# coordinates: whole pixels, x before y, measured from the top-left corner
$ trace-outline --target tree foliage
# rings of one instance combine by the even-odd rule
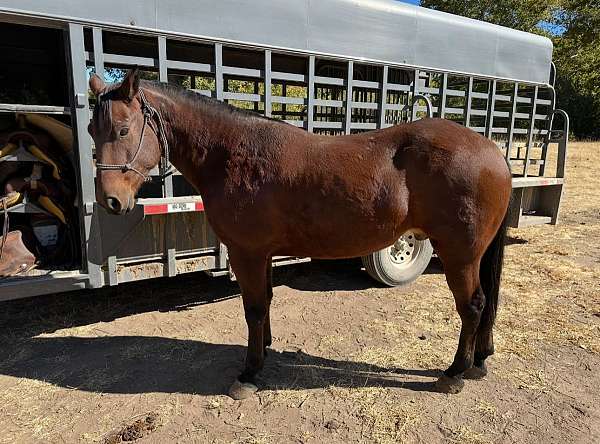
[[[421,0],[421,6],[492,23],[516,29],[532,32],[538,31],[537,25],[542,21],[550,21],[553,16],[553,12],[558,0],[543,1],[537,0]]]
[[[568,111],[572,118],[572,131],[578,138],[600,138],[600,0],[565,0],[561,9],[556,15],[556,22],[565,29],[562,34],[554,38],[555,50],[554,58],[559,71],[557,86],[559,105]]]
[[[570,114],[572,121],[572,133],[579,138],[600,138],[600,0],[427,0],[422,0],[422,6],[489,22],[529,32],[544,34],[552,38],[555,48],[554,58],[558,73],[556,88],[558,93],[558,106],[564,109]]]

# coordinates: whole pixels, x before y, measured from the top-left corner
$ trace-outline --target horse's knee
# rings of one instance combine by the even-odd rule
[[[248,325],[254,327],[262,327],[265,321],[267,310],[265,306],[259,305],[250,306],[245,309],[245,318]]]

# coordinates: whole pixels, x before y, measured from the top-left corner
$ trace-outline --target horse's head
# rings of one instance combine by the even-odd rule
[[[161,153],[161,144],[158,137],[164,130],[155,109],[150,106],[140,88],[138,72],[135,68],[129,72],[120,84],[106,85],[100,77],[93,75],[89,83],[91,90],[98,99],[88,130],[95,142],[97,161],[97,174],[96,191],[97,201],[112,214],[123,214],[133,209],[136,194],[143,183],[149,179],[149,171],[159,164]]]

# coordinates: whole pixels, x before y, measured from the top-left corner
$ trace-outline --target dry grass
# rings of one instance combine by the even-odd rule
[[[474,431],[469,427],[464,425],[453,428],[449,428],[445,430],[448,438],[448,443],[459,444],[491,444],[491,441],[482,434]]]
[[[600,168],[597,154],[600,149],[600,144],[572,144],[569,158],[566,191],[564,195],[561,223],[556,227],[542,226],[510,231],[510,236],[528,241],[521,245],[511,245],[507,249],[503,307],[498,321],[498,350],[505,353],[514,353],[524,358],[536,353],[537,345],[541,342],[559,345],[580,347],[594,353],[600,353],[600,326],[597,318],[600,305],[600,208],[600,200],[596,191],[600,188]]]
[[[385,444],[409,442],[410,432],[419,424],[422,414],[414,401],[400,402],[389,395],[385,389],[376,387],[353,389],[333,387],[327,389],[331,396],[352,406],[355,416],[361,425],[360,441],[381,444]]]
[[[473,410],[481,415],[481,417],[493,421],[496,419],[497,411],[497,407],[489,401],[484,400],[480,400],[476,405]]]
[[[403,317],[395,320],[372,320],[367,327],[375,334],[387,338],[391,344],[380,346],[365,347],[355,356],[356,360],[387,368],[410,368],[416,366],[423,368],[438,368],[444,365],[451,357],[450,351],[455,346],[456,334],[460,327],[460,320],[454,311],[449,290],[445,288],[448,297],[436,299],[425,307],[422,302],[422,294],[409,292],[402,295],[403,303],[403,310],[409,319]],[[422,280],[431,285],[434,278],[430,276],[422,276]]]
[[[255,435],[252,435],[249,431],[248,434],[249,436],[234,441],[234,444],[269,444],[273,442],[275,437],[272,435],[267,433],[263,433]]]

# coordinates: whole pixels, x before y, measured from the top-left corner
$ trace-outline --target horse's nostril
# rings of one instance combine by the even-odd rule
[[[106,198],[107,207],[113,212],[116,213],[120,213],[122,208],[120,201],[116,197],[112,197],[110,196]]]

